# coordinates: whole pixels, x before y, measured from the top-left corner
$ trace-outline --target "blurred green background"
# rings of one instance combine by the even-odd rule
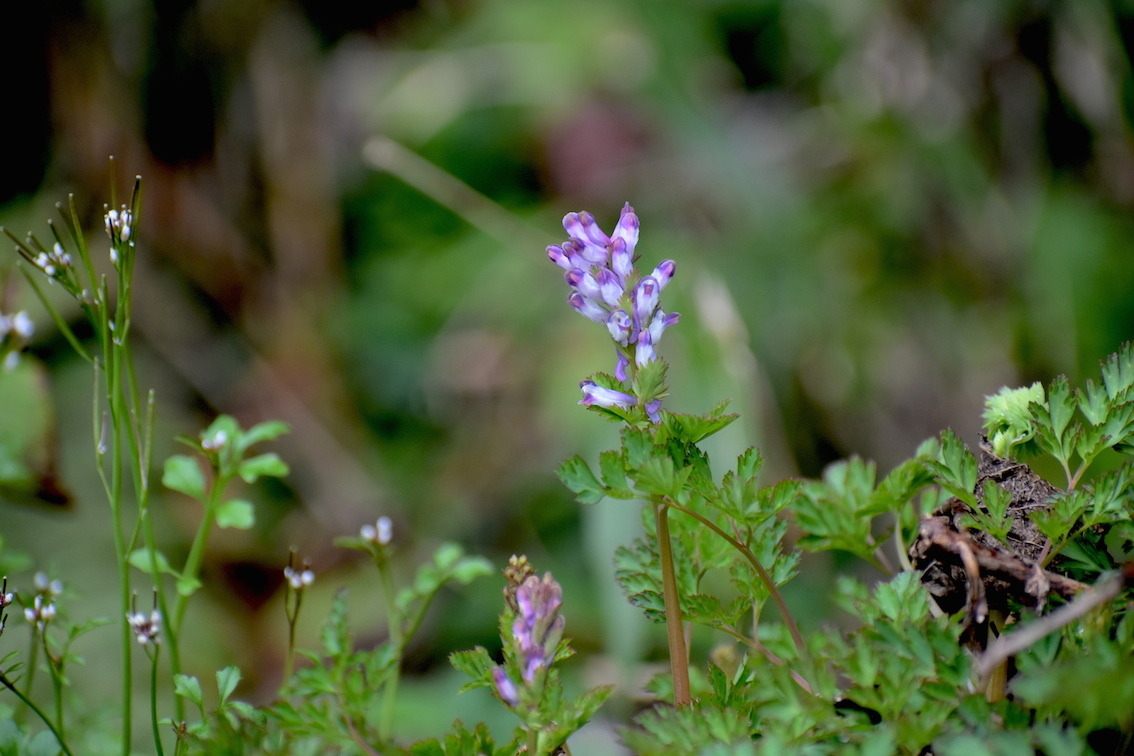
[[[123,193],[136,173],[144,177],[135,333],[144,382],[158,391],[159,438],[195,433],[220,411],[249,423],[281,417],[295,430],[275,447],[293,467],[285,486],[246,492],[259,503],[257,530],[214,534],[189,665],[201,676],[231,662],[243,667],[250,700],[271,698],[287,634],[279,590],[289,545],[312,559],[318,577],[301,623],[309,647],[336,586],[348,583],[360,644],[381,641],[380,602],[372,569],[330,543],[383,513],[393,517],[406,571],[445,539],[504,563],[519,552],[564,583],[568,631],[581,655],[568,666],[575,686],[616,679],[623,688],[587,737],[610,743],[604,722],[625,720],[643,678],[664,652],[664,635],[625,605],[612,579],[611,552],[636,532],[636,506],[608,501],[589,509],[575,505],[552,471],[571,452],[590,458],[616,444],[616,428],[577,407],[579,379],[614,365],[606,334],[565,305],[567,290],[542,248],[563,239],[563,213],[590,209],[609,232],[625,200],[642,218],[642,266],[672,257],[679,269],[662,306],[684,314],[661,348],[672,367],[670,410],[701,412],[728,396],[744,417],[711,445],[721,464],[754,443],[769,457],[766,480],[817,475],[828,462],[857,452],[887,469],[946,426],[975,442],[984,395],[1063,372],[1078,382],[1134,331],[1131,207],[1134,203],[1134,3],[1096,0],[783,0],[779,2],[481,0],[412,2],[66,0],[9,5],[1,50],[7,130],[0,173],[0,222],[15,233],[43,232],[54,203],[73,193],[94,232],[113,181]],[[20,551],[33,561],[12,578],[27,583],[35,567],[65,579],[71,616],[115,615],[108,512],[91,469],[90,375],[13,275],[0,309],[30,308],[40,327],[30,351],[47,369],[38,390],[55,405],[61,483],[75,496],[68,510],[14,496],[0,506],[7,570]],[[445,654],[478,643],[494,647],[501,581],[488,580],[435,606],[409,655],[402,737],[438,734],[454,717],[498,716],[486,693],[458,697]],[[825,620],[824,585],[836,564],[812,557],[791,595],[806,624]],[[73,675],[80,689],[95,690],[114,672],[114,632],[106,629],[78,644],[88,666]],[[156,499],[167,551],[183,555],[199,512],[171,493]]]

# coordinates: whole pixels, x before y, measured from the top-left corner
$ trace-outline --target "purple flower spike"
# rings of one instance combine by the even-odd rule
[[[519,702],[518,692],[515,684],[508,676],[504,669],[497,665],[493,670],[493,676],[497,692],[503,701],[509,706],[515,708]]]
[[[580,388],[584,394],[584,398],[578,403],[587,406],[595,405],[607,408],[618,407],[624,409],[629,409],[637,404],[637,399],[632,395],[598,386],[594,381],[585,380],[580,383]]]
[[[610,315],[606,323],[609,331],[613,339],[623,347],[627,346],[632,327],[632,322],[631,318],[624,310],[616,309]],[[622,378],[619,380],[626,380]]]
[[[676,265],[674,261],[670,260],[666,260],[659,264],[651,275],[657,282],[660,290],[665,288],[668,283],[675,273]]]
[[[515,596],[518,609],[518,614],[513,624],[513,635],[523,666],[523,677],[525,682],[532,682],[539,670],[548,666],[555,655],[566,620],[558,614],[562,601],[562,589],[549,572],[541,579],[530,575],[516,590]]]
[[[595,322],[605,324],[607,321],[608,313],[600,304],[576,291],[569,296],[568,301],[570,305],[587,318]]]

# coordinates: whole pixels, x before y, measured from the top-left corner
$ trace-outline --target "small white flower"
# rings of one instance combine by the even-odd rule
[[[138,643],[142,645],[156,644],[160,641],[161,617],[159,610],[155,609],[148,615],[141,612],[127,613],[126,617],[134,632]]]
[[[216,432],[211,438],[206,438],[202,440],[201,444],[204,449],[212,451],[218,450],[224,447],[227,442],[227,434],[225,430],[221,429]]]
[[[19,364],[20,358],[20,354],[14,351],[9,353],[4,357],[2,365],[3,370],[9,372],[14,369]]]
[[[292,589],[298,591],[313,583],[315,576],[314,572],[308,568],[300,570],[293,569],[290,565],[284,569],[284,575]]]
[[[42,631],[46,623],[52,620],[56,615],[56,609],[54,603],[49,600],[45,603],[44,596],[41,594],[35,597],[32,607],[25,607],[25,616],[28,622],[36,625],[38,630]]]
[[[10,324],[11,330],[24,340],[27,341],[34,333],[35,327],[34,323],[26,311],[20,311],[10,318]]]
[[[63,583],[59,580],[49,580],[45,572],[40,571],[36,573],[33,580],[37,593],[53,597],[62,593],[63,589]]]
[[[380,516],[374,525],[367,524],[362,526],[360,530],[360,535],[363,540],[382,546],[388,545],[392,539],[392,520],[386,516]]]

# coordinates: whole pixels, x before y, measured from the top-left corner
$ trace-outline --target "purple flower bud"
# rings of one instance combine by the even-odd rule
[[[611,268],[620,281],[624,286],[627,279],[633,269],[632,251],[624,239],[619,238],[615,238],[612,243]]]
[[[597,280],[588,272],[579,268],[574,268],[566,272],[565,277],[566,282],[585,296],[594,300],[603,300],[603,291]]]
[[[601,291],[601,299],[612,307],[618,307],[621,302],[624,290],[616,274],[611,270],[607,268],[601,268],[598,272],[597,280]]]
[[[632,206],[627,202],[622,210],[619,221],[611,237],[612,241],[623,240],[630,256],[632,257],[639,235],[639,221]]]
[[[667,315],[664,311],[658,309],[647,329],[650,335],[652,343],[655,345],[659,343],[663,332],[667,328],[678,323],[680,318],[680,313],[671,313]]]
[[[561,245],[563,252],[572,264],[570,267],[587,269],[591,264],[582,257],[583,245],[575,241],[569,239]]]
[[[658,305],[660,293],[660,288],[656,280],[651,276],[647,276],[640,281],[636,287],[633,295],[635,324],[648,323]]]
[[[569,213],[564,217],[563,224],[572,240],[578,245],[580,255],[589,262],[596,265],[604,265],[607,260],[607,246],[610,240],[598,227],[592,214],[585,212],[579,213]]]
[[[656,352],[653,345],[653,340],[648,330],[640,332],[635,350],[635,358],[636,364],[640,367],[657,359]]]
[[[613,339],[623,347],[627,346],[628,339],[632,328],[632,321],[630,316],[622,309],[613,310],[606,322],[609,331]]]
[[[595,405],[608,408],[617,407],[624,409],[629,409],[637,404],[637,399],[632,395],[598,386],[595,382],[587,380],[580,383],[580,388],[586,396],[578,403],[587,406]]]
[[[578,266],[573,264],[568,256],[564,251],[563,247],[556,245],[551,245],[546,248],[548,257],[556,264],[566,270],[570,270]]]
[[[662,401],[661,399],[655,399],[646,403],[645,407],[648,418],[655,423],[659,423],[661,419],[660,412]]]
[[[651,275],[657,282],[660,290],[665,288],[675,273],[676,265],[674,261],[670,260],[665,260],[657,266]]]
[[[615,377],[620,381],[627,382],[627,374],[626,370],[629,364],[629,361],[625,354],[620,350],[616,350],[617,352],[618,360],[615,371]]]
[[[515,708],[519,702],[518,692],[516,686],[502,667],[497,666],[493,668],[493,676],[497,692],[501,699],[509,706]]]
[[[587,318],[595,322],[605,324],[607,320],[608,316],[607,310],[602,307],[599,303],[575,291],[569,296],[568,301],[570,305]]]

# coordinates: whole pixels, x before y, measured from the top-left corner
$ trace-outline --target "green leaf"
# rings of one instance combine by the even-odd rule
[[[132,566],[147,574],[154,574],[152,569],[154,561],[156,561],[158,573],[174,575],[180,575],[177,571],[173,569],[165,556],[160,552],[155,553],[153,561],[151,559],[150,552],[144,548],[139,548],[132,552],[128,556],[128,563]]]
[[[459,692],[485,687],[492,686],[492,669],[497,666],[485,648],[478,646],[470,650],[454,652],[449,657],[450,664],[458,671],[468,675],[472,680],[461,687]]]
[[[177,454],[170,457],[165,461],[162,481],[164,485],[172,490],[178,491],[201,501],[205,500],[206,492],[205,480],[198,463],[194,458],[184,455]]]
[[[609,450],[600,453],[600,470],[603,482],[603,490],[607,496],[622,499],[630,499],[635,497],[627,484],[625,463],[621,451]]]
[[[282,421],[275,420],[260,423],[253,426],[239,435],[240,440],[238,448],[241,452],[254,444],[274,439],[290,431],[290,426]]]
[[[579,455],[574,455],[563,462],[557,470],[558,475],[566,487],[575,493],[577,501],[584,504],[594,504],[603,499],[605,494],[602,486],[587,463]]]
[[[275,452],[255,456],[242,461],[238,464],[237,472],[246,483],[252,483],[262,476],[274,477],[283,477],[289,474],[289,468],[279,457]]]
[[[190,578],[180,575],[176,581],[176,589],[179,595],[186,596],[191,595],[201,587],[200,581],[195,578]]]
[[[174,677],[174,691],[176,695],[183,697],[197,705],[199,708],[203,708],[203,698],[201,686],[197,678],[192,676],[177,673]]]
[[[972,508],[978,507],[974,492],[978,473],[977,459],[951,430],[946,430],[941,435],[941,441],[937,459],[927,458],[924,463],[935,476],[936,482]]]
[[[1124,399],[1128,391],[1134,384],[1134,343],[1128,342],[1121,347],[1117,353],[1111,355],[1102,366],[1102,379],[1111,400]]]
[[[229,666],[216,672],[217,686],[220,698],[220,707],[224,706],[228,698],[236,688],[240,681],[242,676],[240,670],[235,666]]]
[[[31,738],[22,754],[25,756],[55,756],[61,752],[61,747],[55,735],[48,730],[44,730],[39,732]]]
[[[224,502],[217,507],[215,514],[217,527],[224,528],[249,529],[255,524],[254,508],[251,502],[240,499],[232,499]]]

